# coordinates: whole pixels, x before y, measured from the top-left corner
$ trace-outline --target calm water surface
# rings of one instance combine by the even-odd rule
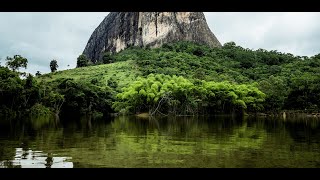
[[[237,118],[230,116],[200,117],[170,117],[143,119],[135,117],[122,116],[109,119],[94,119],[88,116],[79,119],[75,118],[60,119],[60,123],[38,119],[34,120],[26,120],[12,121],[0,119],[0,168],[22,168],[26,167],[45,168],[116,167],[315,167],[320,167],[320,118],[289,118],[283,119],[246,117],[248,118]]]

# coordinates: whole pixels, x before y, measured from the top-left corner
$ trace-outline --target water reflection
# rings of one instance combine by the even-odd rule
[[[11,129],[0,125],[0,155],[1,167],[41,167],[45,168],[60,167],[320,167],[320,120],[313,118],[295,118],[288,116],[284,119],[265,117],[261,118],[249,117],[244,118],[226,115],[207,117],[168,117],[146,118],[142,119],[134,116],[121,116],[110,119],[95,119],[89,116],[78,118],[59,119],[63,123],[58,125],[44,120],[40,126],[26,123],[34,121],[20,121],[15,124],[11,124]],[[37,149],[42,151],[34,151],[30,149]]]
[[[0,168],[73,168],[73,163],[68,161],[72,159],[68,157],[53,157],[53,153],[48,153],[46,154],[41,151],[32,151],[31,149],[27,150],[23,150],[23,148],[16,148],[15,151],[16,153],[13,160],[5,160],[0,162]]]

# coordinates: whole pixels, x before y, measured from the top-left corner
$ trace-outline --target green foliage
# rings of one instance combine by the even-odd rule
[[[262,102],[263,103],[265,99],[265,94],[258,89],[255,85],[247,85],[243,84],[239,85],[235,84],[232,84],[228,82],[204,82],[202,88],[201,94],[205,95],[206,104],[210,107],[212,107],[216,110],[223,112],[241,111],[245,109],[252,112],[263,110]]]
[[[19,74],[17,72],[9,70],[7,67],[0,67],[0,109],[1,113],[5,114],[8,113],[12,113],[17,114],[13,112],[16,111],[20,109],[21,104],[22,100],[20,96],[18,95],[22,94],[23,88],[24,87],[23,82],[24,81],[19,78]]]
[[[5,67],[0,67],[0,107],[5,111],[1,111],[2,114],[13,112],[17,112],[13,114],[21,114],[21,112],[30,110],[30,109],[34,108],[34,105],[41,103],[41,94],[40,87],[39,83],[35,80],[33,76],[29,74],[24,80],[20,79],[19,75],[16,71],[11,71]]]
[[[27,68],[27,66],[28,60],[25,58],[19,55],[14,55],[13,59],[12,57],[7,57],[6,60],[6,62],[7,60],[6,65],[14,71],[19,70],[19,68],[24,67],[22,68]]]
[[[123,89],[123,92],[117,95],[118,100],[113,105],[116,111],[127,113],[133,113],[149,111],[152,114],[156,113],[165,114],[193,114],[213,112],[225,112],[240,111],[241,114],[244,109],[251,111],[262,110],[262,104],[266,95],[252,85],[238,85],[225,82],[209,82],[203,81],[198,85],[196,85],[181,76],[172,76],[161,74],[151,74],[144,78],[139,78],[128,87]]]
[[[41,75],[40,71],[37,71],[35,75],[36,76],[41,76],[42,74]]]
[[[103,55],[102,59],[103,63],[103,64],[107,64],[115,62],[114,61],[114,59],[111,53],[109,52],[105,52]]]
[[[32,117],[36,117],[51,116],[52,114],[52,113],[48,107],[44,106],[41,104],[36,103],[36,104],[31,107],[30,110],[30,114]]]
[[[141,75],[135,62],[131,60],[127,61],[114,63],[104,65],[90,66],[61,71],[54,73],[45,74],[37,78],[39,82],[42,82],[46,84],[50,84],[54,85],[54,81],[58,79],[64,79],[72,77],[75,81],[79,81],[89,83],[91,83],[92,79],[96,78],[98,81],[97,86],[106,86],[108,80],[112,77],[113,80],[117,82],[117,83],[120,88],[125,87],[136,79],[137,76]]]
[[[319,110],[320,106],[320,76],[315,76],[308,73],[304,73],[303,75],[297,77],[293,77],[291,80],[291,88],[292,88],[288,96],[288,100],[286,102],[286,106],[284,106],[288,109],[296,109],[301,110],[301,109],[309,111],[315,111]]]
[[[10,70],[6,67],[0,67],[0,112],[17,112],[30,109],[39,104],[50,109],[53,113],[102,113],[106,114],[111,112],[130,113],[148,112],[152,114],[174,114],[178,115],[191,114],[207,114],[225,112],[233,112],[240,113],[262,111],[280,111],[286,109],[320,111],[320,82],[318,74],[320,74],[320,56],[306,57],[293,56],[292,54],[260,49],[256,50],[246,49],[238,46],[233,42],[227,43],[221,48],[213,48],[188,42],[168,43],[159,48],[152,49],[148,48],[131,47],[116,54],[104,53],[105,64],[96,66],[88,66],[85,56],[79,56],[77,64],[78,68],[41,75],[35,78],[28,76],[24,79],[20,78],[18,73]],[[52,72],[57,71],[57,63],[54,59],[50,64]]]
[[[118,86],[118,84],[114,76],[112,77],[110,77],[107,81],[107,85],[112,88],[116,89]]]
[[[57,71],[58,66],[59,67],[57,63],[57,60],[53,60],[50,62],[50,66],[51,72],[53,72]]]
[[[267,79],[265,79],[259,82],[259,89],[263,91],[267,96],[264,105],[265,110],[272,111],[277,111],[281,110],[284,105],[285,102],[289,92],[287,88],[287,84],[284,79],[283,77],[279,76],[275,77],[272,75]]]
[[[77,59],[77,67],[84,67],[88,66],[89,60],[86,56],[87,55],[81,54]]]
[[[314,89],[317,81],[313,80],[320,72],[320,59],[318,54],[310,58],[295,56],[289,53],[282,53],[273,50],[269,51],[262,49],[255,50],[247,49],[238,46],[233,42],[226,43],[222,48],[213,48],[188,42],[179,42],[175,43],[164,44],[161,48],[157,48],[148,50],[140,48],[130,48],[114,55],[115,61],[123,61],[126,59],[133,59],[137,63],[139,70],[145,78],[150,74],[161,74],[182,76],[197,84],[200,80],[220,82],[226,81],[239,84],[258,83],[260,88],[267,96],[264,105],[266,111],[277,111],[285,109],[299,109],[303,110],[307,109],[320,110],[319,105],[315,99],[318,96],[316,92],[302,94],[302,89],[299,94],[296,88],[300,87],[296,83],[301,83],[308,80],[306,79],[298,81],[296,80],[303,75],[311,77],[308,81],[310,88]],[[300,94],[298,98],[294,98],[293,94],[297,95]],[[312,90],[304,89],[308,92]]]
[[[99,82],[97,78],[93,78],[91,81],[91,84],[98,85]]]
[[[53,113],[59,114],[63,104],[65,100],[64,95],[63,95],[58,92],[53,90],[52,87],[44,86],[41,90],[41,94],[42,98],[41,101],[45,106],[50,108]]]
[[[36,81],[32,75],[28,75],[24,82],[24,87],[21,94],[20,95],[23,101],[23,107],[28,109],[29,108],[34,104],[35,104],[40,101],[40,89],[39,85]]]
[[[107,87],[101,87],[94,85],[90,83],[81,82],[77,82],[72,79],[58,79],[58,84],[55,90],[64,97],[64,102],[62,106],[62,111],[65,113],[76,113],[80,114],[89,113],[95,111],[105,113],[112,112],[111,105],[112,99],[112,95],[111,90]]]

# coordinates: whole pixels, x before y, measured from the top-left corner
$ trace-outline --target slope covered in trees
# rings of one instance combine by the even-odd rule
[[[245,49],[232,42],[226,44],[221,48],[211,48],[186,42],[178,42],[180,43],[166,44],[161,48],[149,50],[134,48],[116,54],[113,58],[115,62],[127,59],[134,59],[143,75],[146,76],[151,73],[182,76],[194,83],[204,80],[205,81],[222,82],[226,81],[233,84],[253,84],[266,95],[265,100],[262,104],[263,106],[263,111],[278,111],[286,109],[297,110],[318,111],[320,106],[319,102],[320,88],[320,55],[316,55],[312,57],[305,57],[294,56],[288,53],[283,53],[275,51],[269,51],[261,49],[255,50]]]
[[[221,113],[268,112],[278,112],[284,110],[301,110],[311,112],[320,111],[320,54],[312,57],[301,57],[275,51],[267,51],[262,49],[252,50],[243,48],[232,42],[226,44],[221,48],[212,48],[187,42],[180,42],[164,45],[160,48],[153,49],[132,47],[115,54],[106,54],[104,64],[92,66],[84,56],[78,59],[78,68],[39,75],[35,78],[29,75],[26,79],[20,79],[18,72],[12,71],[5,67],[0,67],[0,87],[1,91],[0,98],[1,114],[23,112],[64,114],[72,113],[79,114],[96,112],[107,114],[115,112],[126,113],[133,113],[148,112],[153,115],[158,114],[188,115]]]

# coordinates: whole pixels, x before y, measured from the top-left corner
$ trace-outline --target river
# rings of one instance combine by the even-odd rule
[[[262,117],[236,117],[229,115],[219,115],[221,116],[177,117],[140,118],[133,116],[121,116],[113,118],[94,119],[89,116],[84,116],[80,118],[74,118],[60,119],[60,123],[38,119],[12,121],[0,119],[0,168],[65,168],[118,167],[218,167],[233,167],[238,168],[249,167],[277,167],[320,168],[320,119],[311,117],[299,118],[295,117],[280,118]]]

